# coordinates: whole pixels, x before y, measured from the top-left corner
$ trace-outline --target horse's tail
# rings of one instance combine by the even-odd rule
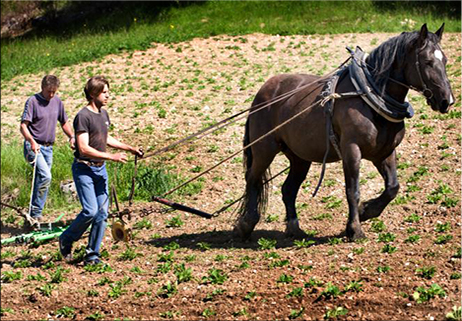
[[[269,186],[268,181],[271,176],[269,167],[261,177],[251,178],[256,180],[253,185],[252,181],[249,185],[250,174],[251,173],[254,155],[253,155],[251,147],[244,149],[243,156],[243,164],[245,173],[246,185],[246,189],[244,193],[243,197],[238,210],[238,219],[242,217],[246,214],[247,207],[250,200],[249,197],[249,193],[251,188],[257,188],[257,209],[260,214],[264,214],[266,210],[268,201],[268,195]],[[245,126],[245,132],[243,142],[244,147],[248,146],[251,142],[249,132],[249,119],[248,117]]]

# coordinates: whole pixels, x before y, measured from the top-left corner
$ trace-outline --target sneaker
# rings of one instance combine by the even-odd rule
[[[70,245],[66,246],[63,242],[63,241],[60,235],[59,240],[59,246],[60,252],[66,262],[68,262],[72,261],[72,246]]]
[[[98,258],[91,260],[85,260],[84,262],[84,266],[91,265],[103,264],[103,261],[102,261]]]

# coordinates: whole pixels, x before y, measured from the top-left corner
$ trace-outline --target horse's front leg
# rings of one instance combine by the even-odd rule
[[[349,240],[352,241],[366,237],[361,227],[358,208],[360,195],[359,186],[359,176],[361,157],[361,152],[358,146],[355,144],[349,143],[351,144],[345,144],[342,148],[343,165],[346,187],[346,195],[348,203],[349,213],[346,230],[346,234]]]
[[[385,208],[396,196],[398,192],[399,188],[399,183],[397,178],[396,163],[396,156],[394,150],[393,153],[385,159],[380,161],[374,162],[374,164],[383,178],[385,185],[385,189],[383,193],[377,198],[368,201],[361,204],[359,210],[360,221],[365,221],[372,218],[377,217],[382,213]]]

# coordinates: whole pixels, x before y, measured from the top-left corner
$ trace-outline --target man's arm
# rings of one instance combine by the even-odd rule
[[[75,139],[72,126],[71,127],[70,121],[68,121],[60,126],[62,127],[64,133],[68,136],[70,145],[72,149],[75,149]]]
[[[80,132],[82,133],[77,133],[76,138],[78,144],[77,144],[79,151],[80,155],[90,158],[95,158],[103,160],[110,160],[124,163],[127,161],[127,157],[125,153],[117,153],[113,154],[99,151],[89,145],[89,134],[86,132]]]
[[[118,149],[127,151],[131,152],[131,153],[142,157],[144,153],[143,152],[141,149],[141,148],[134,147],[127,144],[121,142],[116,139],[110,135],[108,135],[107,142],[107,144],[111,147]]]
[[[36,154],[39,149],[39,145],[32,136],[28,128],[28,126],[30,122],[28,121],[22,121],[20,125],[20,131],[26,141],[30,142],[32,150],[33,150]]]

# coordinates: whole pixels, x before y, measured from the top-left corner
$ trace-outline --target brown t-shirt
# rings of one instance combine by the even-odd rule
[[[78,112],[74,120],[73,125],[75,134],[81,133],[85,132],[89,134],[89,145],[99,151],[104,152],[106,151],[108,132],[110,122],[108,114],[105,109],[101,109],[99,113],[95,113],[87,108],[84,108]],[[95,162],[100,162],[102,159],[91,159],[87,157],[80,155],[79,150],[78,142],[76,142],[76,149],[74,154],[77,159]]]

